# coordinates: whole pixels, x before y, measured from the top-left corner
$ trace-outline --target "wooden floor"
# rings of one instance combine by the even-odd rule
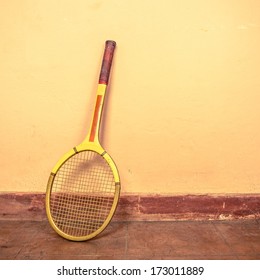
[[[68,241],[58,236],[50,227],[47,221],[18,221],[4,220],[0,221],[0,259],[18,260],[25,259],[145,259],[197,259],[201,260],[210,259],[228,259],[232,260],[241,259],[260,259],[260,220],[254,219],[250,220],[214,221],[161,221],[145,222],[141,221],[125,222],[113,221],[106,230],[95,239],[85,242],[76,242]]]

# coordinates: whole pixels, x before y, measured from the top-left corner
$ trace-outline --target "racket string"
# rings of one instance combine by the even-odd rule
[[[75,236],[82,236],[90,234],[100,228],[109,214],[114,201],[115,183],[113,173],[110,167],[104,158],[95,152],[91,151],[83,151],[73,156],[62,165],[57,173],[53,182],[50,203],[50,209],[55,224],[65,233]]]

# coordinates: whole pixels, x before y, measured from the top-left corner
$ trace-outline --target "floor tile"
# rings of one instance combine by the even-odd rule
[[[17,257],[17,259],[27,259],[31,257],[42,259],[80,259],[107,258],[108,255],[114,258],[118,255],[120,256],[125,254],[125,249],[126,227],[124,223],[112,223],[107,229],[96,238],[85,242],[77,242],[69,241],[56,234],[47,224],[43,232],[39,232],[39,234],[26,246],[22,248]]]
[[[198,222],[154,222],[149,223],[137,223],[129,224],[128,233],[128,249],[127,253],[130,255],[137,255],[141,258],[147,258],[148,255],[157,258],[187,258],[202,258],[210,256],[228,256],[232,254],[230,248],[223,241],[221,237],[214,227],[211,222],[204,223]]]
[[[256,256],[260,251],[260,225],[258,222],[254,222],[245,220],[246,221],[235,221],[231,223],[227,222],[217,223],[216,221],[215,226],[216,228],[221,234],[225,240],[226,243],[237,256],[242,256],[246,254],[248,256]]]

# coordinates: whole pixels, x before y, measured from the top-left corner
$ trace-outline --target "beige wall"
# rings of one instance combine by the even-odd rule
[[[88,1],[84,0],[74,1],[25,1],[11,0],[0,2],[0,92],[1,96],[0,141],[1,149],[0,164],[1,170],[0,191],[44,192],[49,173],[59,157],[82,140],[87,132],[94,103],[96,88],[105,39],[115,39],[117,43],[110,90],[105,109],[102,142],[117,164],[120,171],[124,193],[260,193],[260,132],[259,128],[260,110],[260,1],[254,0],[184,1],[170,0]]]

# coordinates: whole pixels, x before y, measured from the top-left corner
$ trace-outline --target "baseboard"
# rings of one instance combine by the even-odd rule
[[[237,219],[253,219],[260,218],[260,194],[236,195],[176,195],[172,196],[154,195],[144,196],[146,195],[126,195],[122,194],[119,203],[114,219],[118,221],[159,220],[214,220]],[[42,220],[46,219],[45,208],[45,194],[41,193],[0,193],[0,220]]]

